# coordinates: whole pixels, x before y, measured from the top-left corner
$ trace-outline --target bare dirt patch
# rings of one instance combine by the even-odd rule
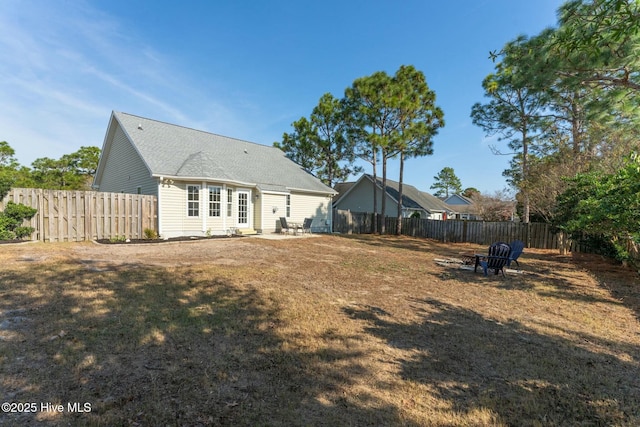
[[[310,239],[265,240],[247,238],[144,245],[53,244],[8,245],[0,247],[0,393],[7,401],[61,404],[66,410],[0,413],[0,425],[449,425],[638,425],[640,393],[640,283],[637,274],[598,256],[562,256],[550,251],[526,250],[520,259],[523,274],[484,277],[479,273],[435,265],[434,258],[455,257],[464,252],[485,252],[486,248],[473,245],[447,245],[423,239],[367,236],[327,236]],[[69,411],[68,403],[90,403],[91,412]]]

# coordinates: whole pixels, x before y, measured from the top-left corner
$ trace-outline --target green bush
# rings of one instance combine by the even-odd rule
[[[22,239],[28,237],[35,231],[35,227],[22,226],[21,227],[17,227],[14,231],[15,235],[17,239]]]
[[[25,226],[22,225],[25,220],[30,220],[37,212],[37,210],[28,206],[21,204],[17,204],[10,200],[5,207],[4,211],[0,212],[0,240],[4,240],[21,239],[27,237],[34,232],[34,228]]]
[[[156,230],[149,228],[145,228],[144,231],[145,238],[148,239],[153,240],[158,239],[158,234]]]

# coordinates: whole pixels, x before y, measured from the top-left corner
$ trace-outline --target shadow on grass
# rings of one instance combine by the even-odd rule
[[[634,312],[637,319],[640,320],[640,275],[629,267],[625,267],[618,262],[600,255],[576,253],[572,253],[572,262],[578,267],[588,271],[594,276],[600,285],[610,293],[612,297],[619,301]]]
[[[430,239],[391,235],[358,234],[354,234],[350,235],[346,234],[337,234],[338,237],[359,242],[373,247],[384,248],[394,248],[432,254],[435,247],[443,244],[441,243]],[[458,253],[458,251],[453,253]]]
[[[281,320],[279,302],[255,287],[204,271],[185,268],[150,268],[134,264],[104,268],[71,263],[35,263],[27,270],[16,272],[0,271],[0,316],[22,318],[20,324],[5,325],[0,354],[0,393],[8,402],[47,402],[64,405],[63,413],[44,412],[0,415],[1,425],[131,425],[224,425],[243,426],[266,425],[414,425],[400,417],[397,408],[383,402],[365,405],[344,397],[320,400],[319,395],[341,396],[336,391],[364,372],[357,360],[360,354],[340,349],[305,351],[288,344],[277,332]],[[73,402],[90,403],[90,412],[70,413],[66,405]],[[343,361],[338,369],[334,361]]]
[[[557,337],[542,335],[517,322],[501,323],[487,319],[470,310],[428,299],[419,301],[423,320],[414,324],[394,323],[392,319],[369,308],[343,308],[346,314],[367,324],[365,330],[374,337],[385,340],[390,346],[410,351],[411,357],[400,361],[402,378],[431,386],[435,394],[449,402],[454,410],[464,413],[489,409],[497,418],[496,422],[508,425],[637,425],[640,421],[640,411],[636,403],[640,400],[638,357],[640,350],[634,346],[618,349],[633,355],[635,360],[627,362],[609,354],[590,351],[577,344],[580,340],[568,341]],[[613,347],[621,343],[601,343]]]

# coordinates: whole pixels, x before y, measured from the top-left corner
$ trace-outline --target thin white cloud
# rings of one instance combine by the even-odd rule
[[[75,151],[84,145],[101,145],[110,111],[119,110],[139,114],[188,126],[209,121],[239,124],[231,111],[213,102],[207,102],[205,111],[198,106],[206,96],[192,86],[187,76],[170,64],[176,63],[138,38],[132,29],[124,29],[116,19],[84,3],[74,1],[74,7],[64,8],[53,2],[7,0],[0,3],[0,79],[0,97],[5,101],[0,104],[0,140],[6,140],[15,150],[21,164],[28,165],[37,157],[57,157]]]

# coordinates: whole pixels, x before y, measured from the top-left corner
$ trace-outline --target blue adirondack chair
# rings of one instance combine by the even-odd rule
[[[488,276],[488,270],[494,270],[496,275],[501,272],[504,277],[504,268],[508,261],[511,250],[510,246],[503,242],[498,242],[491,245],[488,251],[488,255],[476,255],[477,261],[473,272],[477,271],[478,265],[482,266],[485,276]]]
[[[519,264],[517,260],[522,253],[524,249],[524,242],[523,242],[519,240],[515,240],[510,244],[511,250],[508,261],[506,266],[510,266],[512,261],[515,262],[519,268]]]

